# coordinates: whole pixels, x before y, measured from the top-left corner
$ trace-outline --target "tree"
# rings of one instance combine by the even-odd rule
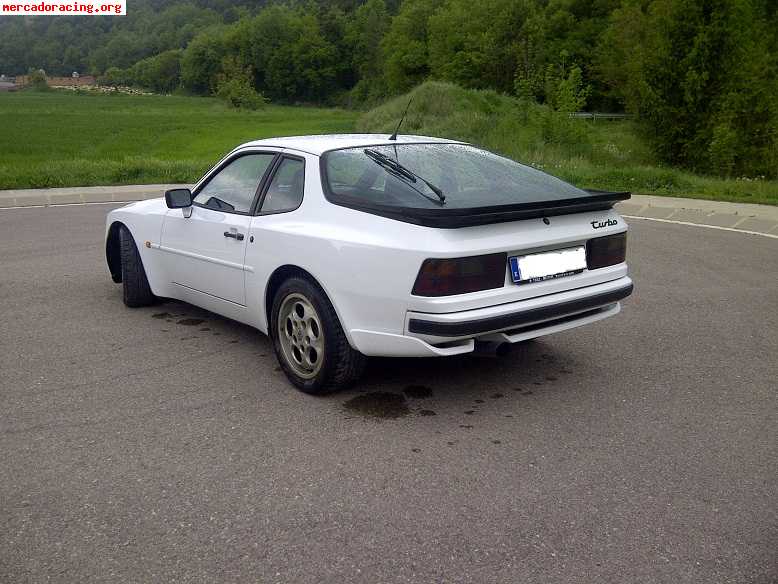
[[[324,101],[336,88],[335,83],[340,67],[337,48],[323,36],[316,15],[297,8],[284,5],[274,5],[263,10],[253,19],[239,23],[232,38],[239,60],[252,69],[256,88],[274,100],[287,101]]]
[[[391,18],[387,10],[384,0],[368,0],[356,10],[346,26],[346,42],[350,49],[352,66],[358,80],[357,86],[354,90],[355,96],[361,101],[367,101],[374,100],[386,94],[386,90],[382,64],[381,43],[391,23]]]
[[[199,34],[188,45],[181,58],[180,73],[181,83],[184,88],[192,93],[204,95],[216,91],[216,76],[220,73],[222,60],[227,53],[227,42],[225,29],[220,27],[210,29]]]
[[[522,0],[483,0],[475,4],[469,0],[450,0],[429,18],[429,65],[433,77],[454,82],[465,87],[476,88],[488,88],[508,93],[513,89],[519,54],[519,43],[525,23],[533,11],[532,2]]]
[[[426,79],[430,72],[428,49],[428,20],[441,5],[443,0],[404,0],[400,6],[399,12],[393,19],[390,27],[381,44],[387,89],[392,93],[404,92]]]
[[[614,12],[611,25],[600,49],[600,72],[630,110],[638,116],[657,154],[662,160],[698,171],[725,175],[732,174],[777,176],[778,172],[778,60],[771,48],[776,32],[769,24],[764,4],[754,0],[654,0],[645,8],[633,2]]]

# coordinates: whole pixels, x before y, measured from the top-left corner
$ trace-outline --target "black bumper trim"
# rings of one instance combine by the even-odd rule
[[[413,318],[409,320],[409,332],[442,337],[452,337],[473,336],[489,332],[515,328],[526,324],[563,317],[575,313],[585,311],[617,302],[629,296],[633,290],[633,283],[609,292],[594,295],[583,298],[536,308],[496,317],[480,319],[470,321],[449,323],[430,321]]]

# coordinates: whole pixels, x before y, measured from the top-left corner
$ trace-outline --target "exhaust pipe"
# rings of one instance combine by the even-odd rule
[[[495,353],[497,357],[505,357],[511,352],[513,348],[513,343],[504,342],[499,344],[496,348]]]
[[[510,353],[512,349],[512,344],[507,342],[476,341],[473,353],[471,354],[481,357],[489,357],[493,358],[498,357],[503,357]]]

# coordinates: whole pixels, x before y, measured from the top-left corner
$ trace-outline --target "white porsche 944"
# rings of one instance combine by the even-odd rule
[[[619,313],[620,303],[634,289],[625,262],[627,224],[612,208],[615,202],[629,198],[629,194],[582,190],[548,174],[462,142],[418,136],[332,135],[267,139],[242,144],[206,173],[192,189],[172,189],[162,198],[133,203],[109,212],[106,227],[106,256],[113,282],[123,283],[123,302],[130,307],[149,305],[159,297],[175,298],[252,326],[271,337],[279,363],[294,386],[308,393],[325,393],[357,380],[368,356],[434,357],[473,352],[477,342],[514,343],[590,323]]]

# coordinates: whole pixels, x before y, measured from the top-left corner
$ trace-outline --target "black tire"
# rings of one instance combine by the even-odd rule
[[[350,346],[333,306],[322,289],[315,283],[303,277],[296,276],[288,279],[278,288],[273,299],[269,331],[279,364],[291,383],[300,390],[308,394],[321,395],[345,388],[352,384],[362,375],[366,362],[366,357]],[[324,348],[320,367],[313,377],[307,378],[297,373],[285,354],[279,330],[279,315],[282,305],[292,295],[304,297],[314,308],[319,319],[324,342]]]
[[[156,298],[151,291],[137,247],[131,234],[127,228],[122,226],[119,233],[120,241],[121,270],[123,289],[123,301],[125,305],[132,308],[146,306],[153,304]]]

